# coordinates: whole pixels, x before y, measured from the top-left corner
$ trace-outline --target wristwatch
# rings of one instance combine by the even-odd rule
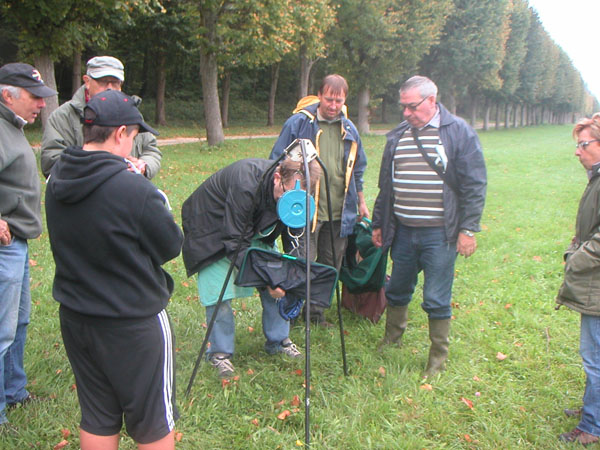
[[[471,231],[466,229],[463,229],[459,232],[469,237],[474,237],[475,234]]]

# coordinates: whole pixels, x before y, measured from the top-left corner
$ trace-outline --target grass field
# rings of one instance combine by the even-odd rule
[[[385,318],[377,326],[343,311],[349,377],[343,375],[338,329],[313,329],[311,333],[311,447],[321,449],[443,449],[541,449],[564,448],[557,441],[557,435],[574,427],[577,421],[563,417],[562,408],[579,406],[585,380],[578,353],[579,315],[564,309],[555,312],[553,301],[562,277],[562,253],[571,239],[578,200],[586,183],[585,172],[574,157],[570,126],[542,126],[533,128],[480,133],[489,172],[488,197],[476,254],[467,260],[458,258],[454,291],[454,309],[448,370],[424,384],[421,379],[429,345],[426,314],[420,309],[420,289],[410,307],[410,320],[403,347],[377,352],[375,348],[383,333]],[[177,393],[181,418],[176,424],[179,449],[298,449],[304,440],[304,361],[290,361],[264,354],[258,297],[235,300],[237,323],[235,365],[239,378],[223,385],[209,366],[202,364],[189,399],[183,396],[205,332],[203,307],[199,304],[194,280],[186,278],[181,257],[165,265],[177,283],[169,310],[177,338]],[[25,360],[31,391],[49,400],[10,411],[9,419],[18,429],[18,435],[0,437],[0,449],[51,448],[66,438],[69,448],[78,448],[79,411],[73,377],[61,341],[56,304],[51,295],[53,262],[46,233],[30,243],[33,305]],[[169,195],[178,223],[181,204],[204,179],[219,168],[243,157],[267,157],[274,139],[228,141],[219,149],[197,144],[164,147],[163,167],[155,182]],[[364,140],[370,163],[365,179],[365,194],[370,207],[377,193],[376,180],[385,137],[368,135]],[[294,326],[290,337],[304,348],[304,327]],[[130,438],[123,436],[121,449],[136,448]],[[336,307],[328,311],[328,319],[337,323]],[[287,409],[291,414],[282,420],[277,417]]]

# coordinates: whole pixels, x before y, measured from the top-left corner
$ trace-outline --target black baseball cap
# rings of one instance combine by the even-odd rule
[[[81,122],[86,125],[94,125],[108,127],[118,127],[124,125],[139,125],[139,132],[149,132],[155,135],[160,133],[144,122],[143,118],[136,105],[134,99],[121,91],[113,90],[106,90],[96,95],[89,100],[84,109],[84,117]],[[93,117],[85,113],[88,109],[94,112]]]
[[[56,91],[46,86],[43,81],[39,71],[29,64],[23,63],[8,63],[0,68],[0,84],[8,85],[23,88],[35,96],[43,98],[52,96],[58,93]]]

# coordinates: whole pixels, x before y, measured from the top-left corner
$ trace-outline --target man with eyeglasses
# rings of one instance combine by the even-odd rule
[[[83,146],[83,136],[81,120],[84,108],[89,100],[97,94],[108,89],[120,91],[124,80],[124,67],[121,61],[111,56],[97,56],[90,59],[87,63],[87,70],[83,78],[84,85],[77,90],[70,101],[64,103],[50,115],[43,134],[41,149],[41,168],[45,178],[49,175],[51,168],[66,148],[70,146]],[[144,132],[136,136],[131,154],[128,158],[131,162],[131,171],[137,171],[150,180],[160,171],[162,155],[157,146],[157,141],[154,135]],[[140,97],[132,96],[138,107],[141,101]]]
[[[556,302],[581,314],[580,351],[586,376],[586,381],[582,409],[564,409],[566,416],[580,416],[579,424],[571,431],[560,435],[559,439],[564,442],[575,442],[586,446],[599,441],[600,431],[600,246],[600,232],[598,228],[598,218],[600,214],[600,205],[598,201],[600,194],[600,113],[595,113],[592,117],[580,120],[574,127],[573,136],[577,141],[575,153],[583,167],[588,171],[589,180],[579,204],[576,225],[576,234],[564,255],[565,265],[564,280],[557,297]]]
[[[475,232],[480,231],[480,222],[485,200],[487,177],[481,145],[475,132],[464,120],[452,114],[440,103],[436,102],[437,87],[428,77],[414,76],[406,81],[400,89],[400,102],[405,120],[396,128],[388,133],[379,176],[379,192],[373,211],[373,244],[386,250],[390,248],[393,267],[390,279],[386,286],[386,295],[388,303],[385,334],[378,350],[392,344],[399,345],[408,323],[408,309],[420,272],[424,274],[423,301],[421,305],[428,316],[431,345],[424,377],[430,377],[443,370],[448,354],[452,287],[457,253],[469,258],[476,250]]]
[[[311,260],[340,269],[347,242],[347,237],[352,234],[356,221],[369,216],[369,212],[363,193],[363,175],[367,166],[367,160],[358,131],[352,121],[347,118],[345,103],[348,92],[348,85],[343,76],[336,74],[329,74],[323,79],[317,96],[309,96],[300,100],[293,114],[285,123],[269,157],[274,160],[281,155],[285,148],[298,138],[310,139],[314,144],[327,171],[331,197],[331,222],[327,202],[327,193],[323,175],[317,186],[315,195],[316,212],[310,237]],[[310,321],[322,326],[329,327],[333,325],[326,321],[323,308],[316,303],[311,302],[310,311]],[[285,251],[293,251],[293,246],[288,244],[288,236],[282,235]],[[294,251],[304,256],[304,240],[300,239],[299,245]],[[335,262],[332,253],[332,246],[335,250]],[[333,233],[333,244],[330,237]]]

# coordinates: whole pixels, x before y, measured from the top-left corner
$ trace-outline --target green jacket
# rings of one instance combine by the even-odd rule
[[[575,238],[565,253],[565,271],[563,284],[560,288],[556,301],[560,305],[564,305],[580,313],[589,315],[600,316],[600,166],[595,166],[592,176],[581,198],[577,215]]]
[[[40,199],[41,193],[40,183],[35,155],[23,132],[24,120],[18,117],[8,108],[0,102],[0,218],[8,223],[11,234],[24,239],[32,239],[37,237],[41,234],[42,228]]]
[[[49,175],[51,168],[65,149],[70,146],[83,146],[83,134],[80,120],[85,106],[85,86],[81,86],[75,93],[70,101],[66,102],[53,112],[48,119],[43,135],[41,150],[41,168],[45,178]],[[141,159],[147,164],[145,176],[150,179],[154,177],[160,169],[162,154],[158,148],[155,136],[146,132],[137,135],[134,141],[132,156]],[[133,97],[139,100],[138,104],[142,102],[138,97]]]

